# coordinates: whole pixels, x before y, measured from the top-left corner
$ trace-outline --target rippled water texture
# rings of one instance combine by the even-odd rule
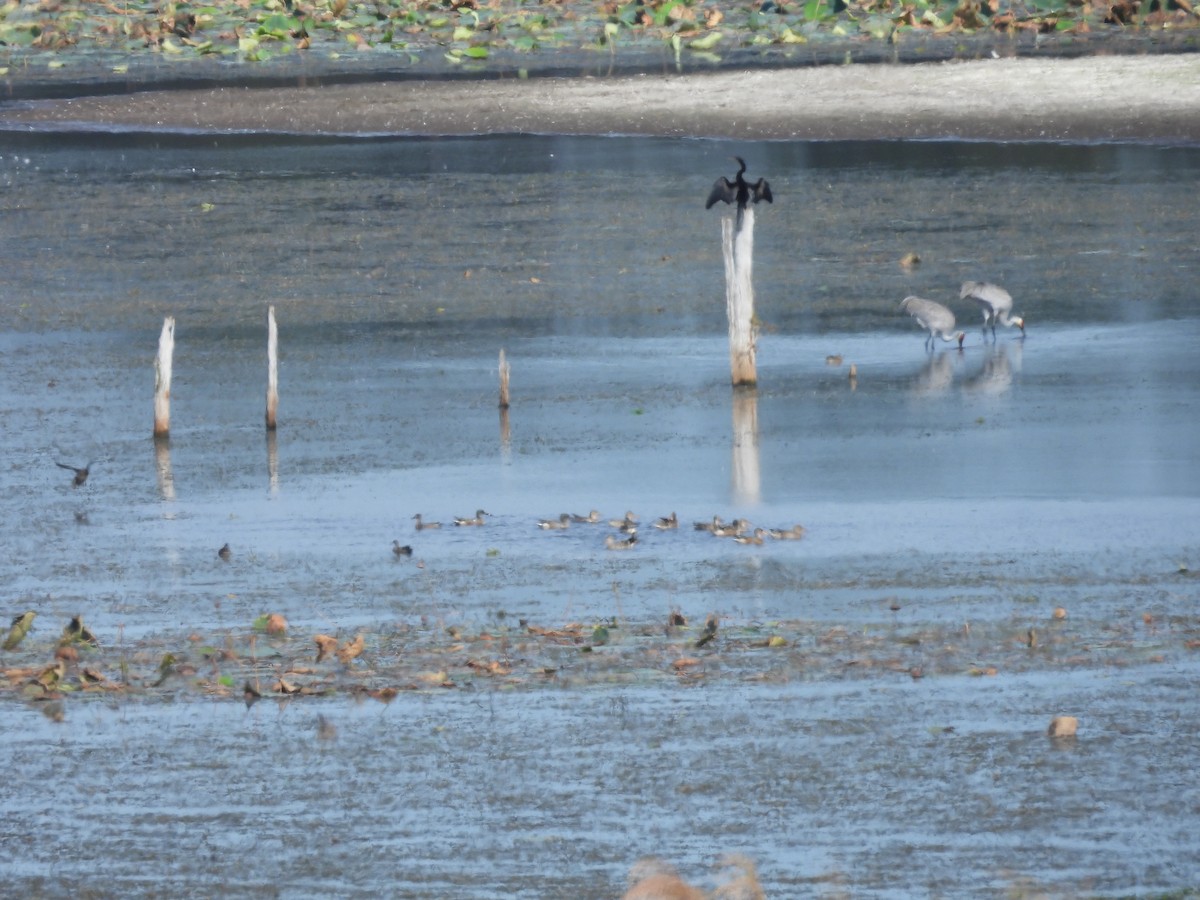
[[[0,835],[10,866],[5,889],[26,895],[310,895],[433,897],[617,897],[636,858],[657,853],[709,886],[716,855],[737,850],[757,859],[768,895],[857,897],[1138,894],[1200,886],[1194,843],[1200,808],[1190,775],[1197,753],[1196,568],[1200,566],[1200,380],[1196,237],[1200,152],[1187,148],[925,144],[764,144],[608,139],[269,141],[247,137],[29,136],[0,136],[0,385],[3,613],[39,610],[38,627],[3,666],[43,662],[66,618],[80,612],[105,644],[244,632],[261,612],[281,611],[297,633],[543,626],[720,614],[723,629],[786,621],[814,640],[782,662],[704,656],[710,677],[677,684],[668,670],[590,677],[602,663],[567,661],[560,686],[508,689],[460,675],[461,689],[404,693],[390,705],[356,705],[346,694],[245,707],[178,689],[164,701],[68,698],[62,722],[12,698],[2,699]],[[770,180],[777,202],[758,211],[755,251],[760,386],[755,394],[730,391],[717,211],[702,208],[713,178],[734,173],[733,152]],[[652,533],[630,554],[605,552],[602,527],[540,533],[535,520],[595,508],[607,516],[678,514],[683,530]],[[949,303],[968,335],[964,350],[927,353],[898,302],[910,293]],[[171,441],[157,450],[151,439],[153,357],[164,315],[177,317]],[[965,279],[1004,283],[1029,326],[984,342],[978,314],[956,296]],[[717,515],[809,529],[805,540],[747,548],[691,531],[690,522]],[[279,434],[263,435],[266,306],[279,316],[281,395]],[[448,521],[480,507],[495,515],[486,527],[414,534],[413,513]],[[507,431],[496,408],[496,361],[504,347],[514,369]],[[1080,717],[1078,739],[1050,742],[1044,728],[1060,712]],[[862,641],[898,646],[887,666],[860,666]],[[78,490],[55,460],[97,463]],[[395,560],[391,540],[414,545],[414,560]],[[1037,652],[1021,643],[1031,626],[1047,636]]]

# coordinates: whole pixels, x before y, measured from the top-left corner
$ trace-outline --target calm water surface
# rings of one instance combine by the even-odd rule
[[[336,700],[251,709],[182,695],[169,706],[71,701],[61,724],[5,700],[4,751],[24,780],[0,786],[4,845],[23,893],[199,893],[436,897],[615,897],[637,856],[660,853],[703,881],[716,854],[736,849],[758,859],[769,896],[991,896],[1013,887],[1063,896],[1150,892],[1200,885],[1190,843],[1200,811],[1186,778],[1197,746],[1194,580],[1180,567],[1200,568],[1200,316],[1197,311],[1200,152],[1193,148],[928,144],[749,145],[628,139],[269,141],[248,137],[36,136],[0,136],[0,321],[3,577],[11,613],[38,608],[40,627],[4,665],[41,661],[66,617],[81,612],[103,640],[243,629],[264,610],[282,611],[295,628],[345,632],[407,622],[656,620],[673,607],[735,623],[791,619],[862,630],[909,626],[972,624],[1022,632],[1061,604],[1097,648],[1114,631],[1143,652],[1130,666],[1068,670],[1036,665],[991,679],[824,673],[789,684],[719,682],[689,691],[659,684],[508,694],[480,691],[403,697],[385,709]],[[702,199],[735,152],[771,181],[777,202],[757,215],[758,393],[729,390],[718,216]],[[605,553],[602,528],[539,533],[535,520],[596,507],[606,516],[679,514],[680,532],[647,534],[634,554]],[[956,289],[966,279],[1004,283],[1029,326],[986,344]],[[178,318],[171,444],[157,451],[150,438],[153,356],[164,315]],[[950,304],[968,335],[965,350],[927,354],[898,301],[913,293]],[[745,549],[686,527],[715,514],[809,528],[805,541]],[[281,428],[272,442],[262,432],[264,314],[275,304],[281,332]],[[412,513],[445,520],[482,507],[495,515],[486,529],[414,535]],[[506,432],[496,409],[496,355],[504,347],[513,365],[513,404]],[[1040,734],[1059,711],[1081,716],[1080,741],[1053,747]],[[58,461],[97,461],[87,487],[75,491]],[[413,543],[424,569],[393,560],[391,539]],[[1171,627],[1143,634],[1143,613]]]

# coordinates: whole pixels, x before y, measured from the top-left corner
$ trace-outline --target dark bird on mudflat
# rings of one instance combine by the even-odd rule
[[[61,468],[74,472],[73,487],[79,487],[85,484],[89,476],[91,466],[95,463],[91,461],[84,467],[77,467],[61,462],[56,461],[56,465]]]
[[[761,177],[757,182],[751,183],[745,180],[744,175],[746,164],[742,157],[733,157],[740,165],[733,182],[722,176],[715,182],[706,202],[706,210],[719,201],[727,204],[736,202],[739,211],[744,210],[749,203],[764,200],[769,203],[773,203],[773,197],[768,183]]]

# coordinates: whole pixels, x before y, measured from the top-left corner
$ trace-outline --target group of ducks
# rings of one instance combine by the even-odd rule
[[[631,550],[638,544],[638,517],[629,510],[621,518],[604,520],[598,510],[593,509],[586,515],[563,513],[556,518],[537,520],[537,528],[547,531],[567,530],[573,524],[605,524],[618,530],[618,535],[605,535],[605,547],[609,550]],[[744,545],[763,545],[767,538],[779,540],[797,540],[803,537],[806,531],[803,525],[798,524],[785,529],[753,528],[748,520],[741,518],[726,522],[717,514],[712,519],[693,523],[694,530],[709,533],[716,537],[725,537]],[[480,508],[473,517],[453,518],[453,525],[461,527],[482,526],[491,515]],[[673,511],[669,516],[658,517],[650,525],[661,532],[679,528],[679,519]],[[422,514],[418,513],[413,516],[416,531],[442,528],[442,523],[424,520]],[[393,540],[393,554],[398,557],[408,557],[413,555],[412,545],[403,545],[397,540]]]
[[[1012,315],[1013,299],[1007,291],[995,284],[969,281],[962,284],[960,292],[960,300],[972,299],[983,314],[983,328],[985,340],[989,327],[994,341],[996,336],[996,325],[1019,328],[1023,335],[1025,328],[1024,318]],[[901,310],[912,316],[921,327],[930,332],[925,342],[926,350],[932,352],[938,338],[946,342],[956,342],[961,349],[966,334],[961,331],[955,332],[956,318],[952,311],[940,303],[915,296],[908,296],[900,304]]]

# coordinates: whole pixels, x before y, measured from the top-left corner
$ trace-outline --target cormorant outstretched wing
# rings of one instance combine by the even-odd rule
[[[716,180],[708,197],[705,208],[709,210],[716,202],[721,201],[728,204],[734,201],[736,197],[736,185],[723,176]]]
[[[769,185],[764,178],[760,178],[752,187],[753,202],[758,203],[761,199],[769,203],[773,203],[773,197]]]

